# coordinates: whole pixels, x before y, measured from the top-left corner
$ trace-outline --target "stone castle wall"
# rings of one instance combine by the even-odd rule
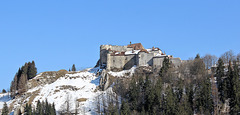
[[[154,57],[153,60],[153,68],[160,69],[161,68],[163,63],[164,57]]]
[[[136,65],[136,55],[130,55],[124,56],[126,55],[122,56],[112,56],[109,54],[108,53],[107,65],[107,69],[110,70],[117,71],[121,70],[125,70],[129,69],[135,65]]]
[[[109,49],[115,51],[124,52],[130,49],[126,47],[128,46],[120,46],[106,45],[101,45],[100,48],[100,64],[102,65],[103,64],[107,64],[107,54],[109,53]]]
[[[111,52],[117,51],[118,52],[124,52],[133,50],[133,48],[127,48],[127,46],[119,46],[105,45],[101,45],[100,48],[100,65],[105,65],[107,70],[117,71],[130,69],[132,67],[135,65],[138,66],[151,66],[155,69],[157,69],[161,68],[163,63],[164,57],[168,57],[166,55],[164,56],[159,57],[159,53],[161,56],[162,52],[161,50],[155,50],[148,52],[140,51],[139,53],[135,54],[131,54],[125,55],[123,54],[119,55],[115,55],[114,52],[111,56]],[[179,67],[181,63],[182,62],[180,58],[170,58],[170,62],[175,66],[173,67]]]
[[[138,66],[147,66],[145,65],[152,66],[153,64],[153,60],[154,54],[152,53],[139,52],[138,57],[139,58],[138,61]]]

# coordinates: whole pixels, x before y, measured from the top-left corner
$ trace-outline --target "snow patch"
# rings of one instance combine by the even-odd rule
[[[111,75],[117,77],[131,77],[135,71],[136,67],[137,66],[133,66],[132,68],[128,70],[124,70],[119,72],[111,72],[113,71],[107,72]],[[127,76],[125,75],[128,74]]]

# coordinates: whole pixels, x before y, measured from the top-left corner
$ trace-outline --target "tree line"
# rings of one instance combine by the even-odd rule
[[[17,73],[16,73],[14,78],[12,82],[11,83],[10,89],[11,93],[12,98],[13,97],[17,95],[15,94],[20,94],[24,93],[27,89],[27,81],[35,77],[37,73],[37,68],[35,66],[35,62],[33,61],[31,62],[25,63],[25,65],[20,68],[19,69]]]

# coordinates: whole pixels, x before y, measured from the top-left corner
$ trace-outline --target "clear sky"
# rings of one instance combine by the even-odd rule
[[[21,67],[26,62],[34,60],[38,69],[38,73],[46,71],[52,71],[71,68],[72,64],[76,64],[77,69],[94,66],[99,58],[99,50],[101,44],[126,45],[130,42],[135,43],[141,42],[145,48],[150,48],[154,46],[158,47],[167,53],[182,59],[187,59],[194,56],[198,53],[201,55],[208,53],[219,56],[226,51],[232,49],[236,54],[240,52],[240,0],[1,0],[0,5],[0,89],[9,87],[12,80],[19,67]]]

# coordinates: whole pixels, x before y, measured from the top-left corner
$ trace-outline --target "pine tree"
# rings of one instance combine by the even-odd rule
[[[178,102],[180,102],[183,95],[183,85],[182,80],[179,80],[177,85],[176,92],[175,90]]]
[[[213,102],[211,90],[211,84],[209,79],[207,78],[205,79],[204,79],[202,84],[199,86],[199,90],[197,91],[196,100],[196,105],[198,112],[202,113],[200,114],[205,114],[212,113],[213,111]]]
[[[161,67],[159,75],[162,77],[165,75],[170,67],[170,62],[168,57],[165,57],[163,61],[162,68]]]
[[[5,101],[2,109],[2,114],[0,115],[8,115],[9,111],[6,103]]]
[[[6,93],[6,90],[4,89],[3,88],[2,93]]]
[[[56,115],[55,104],[53,102],[52,107],[52,112],[53,114],[51,115]]]
[[[18,86],[18,90],[19,94],[21,94],[25,92],[26,90],[27,79],[27,75],[26,74],[22,74],[19,81]]]
[[[33,60],[31,64],[29,61],[28,66],[28,72],[27,70],[28,79],[31,79],[35,77],[37,73],[37,68],[35,67],[35,63]]]
[[[21,74],[26,74],[27,76],[28,71],[28,67],[30,62],[26,63],[25,64],[25,65],[21,67]]]
[[[200,59],[200,54],[197,54],[195,58],[196,59]]]
[[[239,114],[240,112],[240,86],[239,75],[239,71],[238,66],[235,61],[234,66],[234,68],[233,77],[231,82],[232,86],[232,91],[230,99],[230,114]]]
[[[28,115],[33,115],[32,111],[32,107],[31,104],[26,104],[25,110],[25,114]]]
[[[38,99],[36,111],[37,115],[43,115],[43,111],[42,104]]]
[[[180,104],[179,102],[178,108],[177,115],[193,115],[194,113],[193,112],[193,108],[192,110],[193,106],[192,108],[193,104],[192,106],[191,103],[187,100],[190,100],[187,98],[189,98],[185,93],[182,98]]]
[[[219,57],[218,64],[216,72],[217,79],[218,89],[219,93],[220,91],[219,96],[221,101],[224,102],[224,97],[223,99],[224,94],[223,89],[223,84],[222,80],[224,76],[224,64],[222,59],[220,58]]]
[[[234,75],[233,68],[231,62],[232,61],[229,61],[228,72],[227,71],[227,76],[226,81],[227,79],[227,85],[226,83],[227,87],[227,90],[224,92],[227,92],[227,98],[231,98],[231,97],[233,94],[233,86],[234,80],[233,82]]]
[[[165,104],[165,109],[164,107],[165,111],[165,114],[168,115],[175,115],[176,113],[176,107],[177,101],[175,100],[177,100],[173,90],[171,86],[169,86],[166,91]]]
[[[162,103],[163,105],[162,100],[162,81],[160,77],[157,81],[157,82],[154,89],[155,91],[155,105],[159,105],[157,107],[159,108],[156,108],[160,111],[162,108]]]
[[[76,71],[75,64],[73,64],[72,69],[72,71]]]
[[[154,98],[154,93],[152,89],[151,82],[148,76],[147,75],[146,80],[144,85],[144,89],[145,97],[144,95],[145,99],[145,110],[148,112],[150,112],[151,108],[152,109]]]
[[[131,103],[131,108],[132,110],[136,110],[138,105],[138,100],[139,92],[140,92],[138,87],[137,86],[135,79],[133,79],[130,84],[130,86],[129,90],[130,88],[129,93],[129,100]]]
[[[10,92],[11,90],[11,95],[13,98],[16,94],[15,95],[16,91],[20,91],[18,92],[21,93],[25,92],[26,88],[25,90],[26,86],[25,88],[27,81],[27,80],[31,79],[36,76],[37,70],[35,66],[35,62],[33,60],[31,64],[31,62],[25,63],[25,65],[20,68],[19,69],[14,78],[12,82],[11,83]]]
[[[193,85],[191,84],[187,86],[186,87],[186,92],[187,98],[186,99],[188,100],[186,100],[189,104],[190,109],[191,107],[191,112],[195,111],[194,110],[194,104],[193,106],[194,102],[193,103],[194,96]]]
[[[48,103],[47,98],[45,101],[44,111],[45,109],[45,114],[48,114],[46,115],[50,114],[51,106],[52,105]]]
[[[200,58],[199,53],[193,61],[193,63],[191,67],[190,68],[190,74],[194,75],[197,76],[195,75],[199,76],[199,75],[203,76],[205,73],[205,65],[204,61]]]
[[[130,111],[129,104],[127,102],[123,101],[122,100],[121,110],[120,111],[121,115],[130,115]]]

